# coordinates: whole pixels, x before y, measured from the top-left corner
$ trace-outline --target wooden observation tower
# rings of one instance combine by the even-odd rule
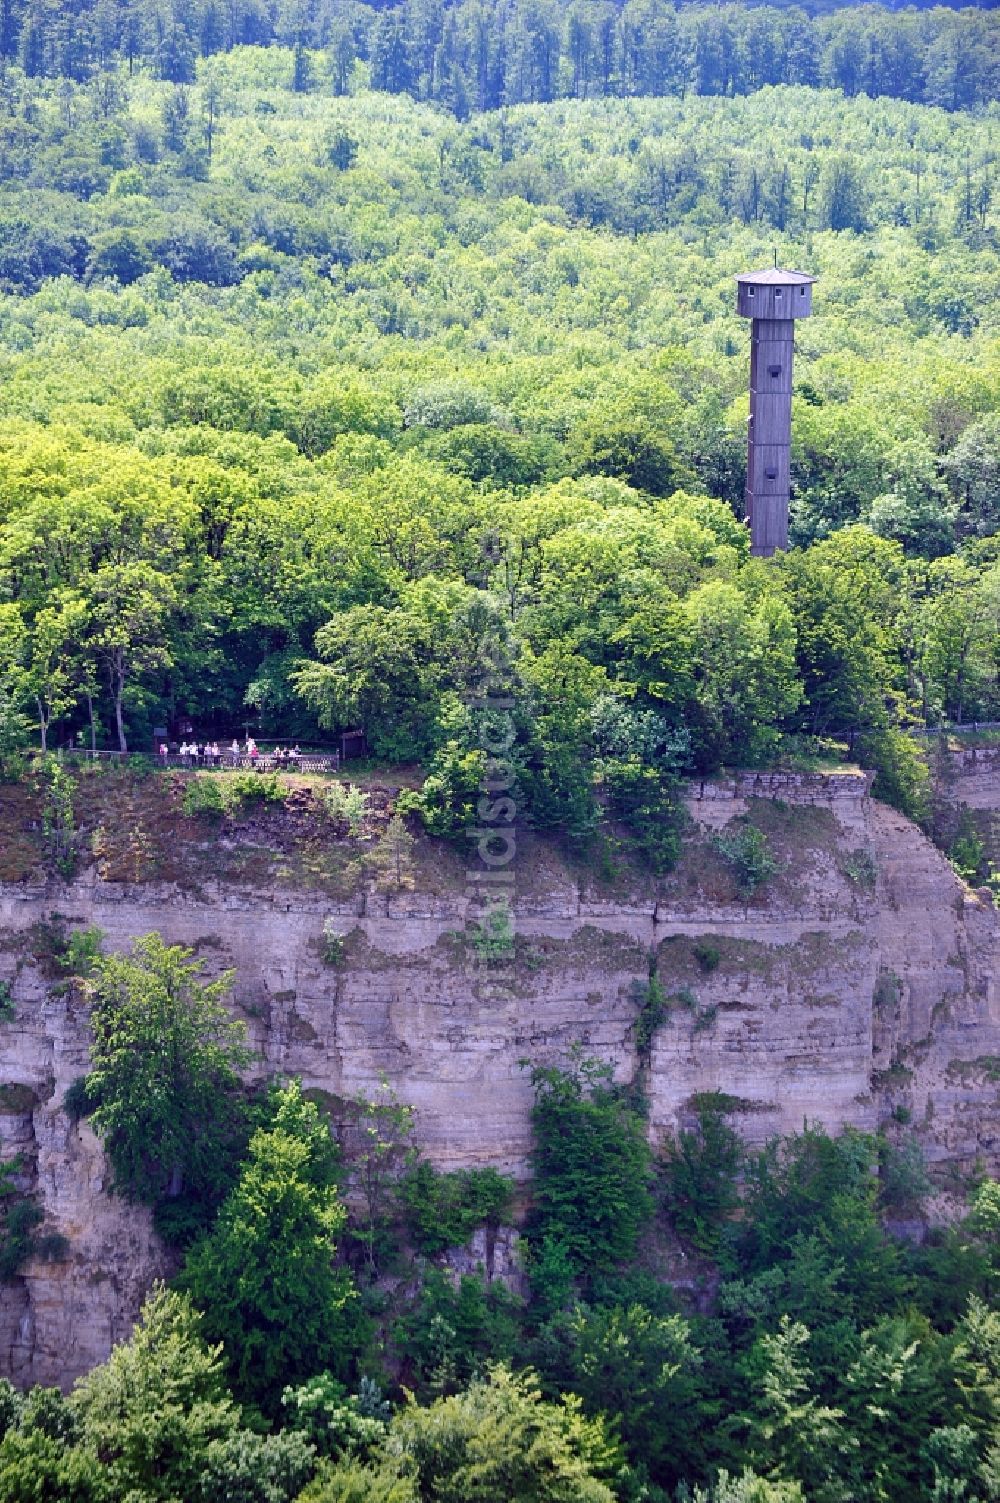
[[[738,314],[752,320],[746,509],[751,532],[751,556],[770,557],[775,551],[787,549],[790,484],[789,468],[794,320],[811,314],[813,276],[776,268],[738,275]]]

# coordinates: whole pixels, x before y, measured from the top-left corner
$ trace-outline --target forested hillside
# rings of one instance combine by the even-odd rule
[[[919,813],[921,774],[900,728],[997,714],[998,257],[987,179],[991,121],[808,90],[764,90],[746,100],[580,102],[513,109],[463,124],[413,101],[292,92],[288,52],[245,50],[215,62],[201,85],[45,83],[7,76],[19,102],[19,179],[3,192],[0,449],[5,517],[0,553],[7,749],[33,721],[38,735],[147,749],[150,727],[187,718],[223,736],[245,723],[287,739],[362,726],[377,758],[424,763],[432,775],[422,812],[433,830],[461,829],[482,756],[468,694],[487,637],[519,690],[515,752],[533,820],[586,838],[603,803],[648,832],[647,810],[667,811],[676,774],[846,746],[882,771],[882,792]],[[733,273],[770,260],[772,247],[818,274],[817,315],[799,330],[793,468],[795,551],[772,568],[748,561],[742,509],[748,330],[733,310]]]
[[[616,6],[608,0],[457,0],[406,0],[395,6],[340,0],[80,0],[65,5],[6,0],[0,18],[0,58],[18,62],[29,76],[66,76],[79,81],[117,66],[149,66],[159,78],[179,83],[193,81],[198,60],[243,45],[295,47],[294,87],[302,93],[318,80],[343,95],[361,75],[377,88],[438,101],[464,119],[471,111],[569,97],[746,93],[769,84],[800,83],[916,100],[954,110],[996,99],[1000,82],[1000,43],[993,7],[952,9],[942,5],[839,6],[831,0],[751,6],[639,0]]]
[[[731,768],[871,768],[876,795],[929,824],[928,732],[1000,717],[1000,263],[995,182],[1000,33],[992,10],[533,4],[45,5],[8,2],[0,13],[0,781],[10,839],[44,862],[57,906],[89,834],[97,883],[140,880],[143,806],[225,842],[235,819],[288,824],[277,858],[309,831],[298,873],[339,840],[344,878],[396,902],[412,881],[414,842],[429,867],[517,820],[611,884],[625,867],[654,898],[684,843],[683,779]],[[650,1145],[645,1091],[652,1037],[683,1009],[694,1033],[714,1026],[687,984],[669,993],[653,968],[634,982],[633,1084],[579,1046],[556,1066],[523,1059],[533,1094],[533,1181],[517,1186],[490,1168],[440,1174],[418,1153],[419,1119],[390,1091],[345,1102],[280,1079],[249,1087],[248,1030],[230,1008],[231,978],[153,933],[120,955],[58,908],[30,932],[32,966],[91,1021],[91,1068],[51,1110],[52,1131],[97,1133],[114,1192],[149,1215],[171,1253],[176,1288],[153,1291],[140,1329],[69,1395],[0,1387],[0,1503],[856,1503],[990,1503],[1000,1496],[1000,1190],[978,1163],[926,1172],[902,1097],[882,1134],[803,1132],[749,1150],[733,1130],[743,1098],[700,1094],[676,1140]],[[743,516],[749,336],[735,311],[734,274],[778,263],[815,274],[814,315],[796,329],[790,551],[752,560]],[[370,757],[357,786],[235,771],[161,774],[147,762],[156,726],[169,737],[318,742],[361,731]],[[0,1183],[0,1279],[73,1252],[43,1230],[16,1142],[4,1140]],[[743,818],[699,848],[736,910],[779,872],[764,824]],[[542,964],[500,907],[454,935],[489,975]],[[478,1231],[486,1249],[513,1223],[523,1236],[507,1283],[443,1262]],[[996,885],[985,844],[970,824],[949,848],[963,878]],[[857,910],[880,876],[860,847],[836,874]],[[890,1029],[902,983],[880,971],[865,1027]],[[343,933],[323,925],[314,959],[334,979],[352,964]],[[4,934],[13,980],[0,982],[0,1031],[14,1019],[24,956]],[[124,770],[68,769],[68,748],[133,754]],[[710,976],[723,958],[711,935],[689,940],[691,975]],[[0,1125],[26,1107],[22,1086],[0,1084]],[[954,890],[987,934],[990,894]]]

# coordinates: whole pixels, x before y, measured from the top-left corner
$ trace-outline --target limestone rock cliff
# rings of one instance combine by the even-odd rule
[[[16,1150],[46,1209],[46,1229],[67,1238],[59,1259],[35,1259],[0,1298],[0,1369],[21,1381],[66,1382],[101,1359],[130,1326],[148,1283],[171,1268],[144,1212],[107,1194],[104,1157],[86,1123],[72,1124],[61,1106],[68,1085],[87,1068],[87,1017],[77,991],[55,982],[44,960],[46,925],[99,925],[112,949],[151,929],[196,948],[210,970],[236,967],[234,1003],[246,1020],[264,1073],[293,1073],[335,1098],[373,1090],[382,1074],[415,1110],[419,1141],[440,1167],[488,1163],[523,1177],[528,1154],[530,1089],[521,1061],[560,1062],[575,1042],[612,1063],[620,1080],[647,1071],[651,1134],[658,1140],[688,1120],[701,1093],[724,1092],[739,1129],[754,1141],[812,1122],[870,1128],[908,1113],[932,1165],[966,1172],[978,1158],[1000,1164],[1000,917],[985,896],[969,890],[916,827],[871,799],[865,774],[743,776],[691,788],[692,829],[676,873],[644,891],[608,890],[528,842],[514,875],[515,957],[507,966],[485,964],[468,926],[480,913],[474,893],[441,881],[392,895],[359,889],[334,896],[320,886],[201,875],[198,881],[112,880],[97,861],[69,885],[26,867],[21,880],[0,884],[0,976],[14,994],[15,1018],[0,1026],[0,1136],[5,1159]],[[768,836],[781,870],[748,901],[741,899],[711,837],[747,811]],[[666,1015],[639,1059],[635,1024],[652,968],[669,998]],[[343,935],[343,964],[323,964],[323,927]]]

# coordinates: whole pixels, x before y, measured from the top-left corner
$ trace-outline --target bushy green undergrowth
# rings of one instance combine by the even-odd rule
[[[955,832],[948,848],[947,853],[956,871],[964,881],[975,884],[987,878],[990,872],[986,843],[969,810],[962,808]]]
[[[66,974],[79,979],[85,979],[91,976],[102,955],[105,938],[103,931],[97,926],[93,925],[78,929],[71,930],[66,937],[64,950],[58,961],[59,966]]]
[[[710,1256],[717,1255],[725,1228],[739,1203],[736,1174],[743,1161],[743,1152],[738,1138],[720,1109],[706,1108],[699,1112],[697,1128],[681,1131],[674,1142],[667,1146],[661,1165],[660,1188],[664,1210],[676,1231],[699,1251]]]
[[[116,1192],[156,1207],[162,1231],[183,1241],[205,1225],[230,1185],[252,1125],[251,1112],[238,1072],[249,1064],[245,1027],[231,1018],[223,1003],[232,984],[232,972],[206,983],[201,977],[201,966],[185,948],[167,946],[157,933],[137,939],[130,955],[114,954],[93,961],[90,982],[92,1043],[90,1073],[72,1096],[74,1109],[86,1109],[111,1161]]]
[[[17,1186],[15,1177],[22,1173],[24,1167],[20,1156],[0,1163],[0,1281],[10,1280],[16,1275],[24,1263],[37,1249],[36,1229],[43,1219],[43,1213],[34,1197],[23,1192]]]
[[[88,1076],[76,1076],[65,1091],[62,1102],[62,1108],[72,1122],[76,1122],[89,1115],[97,1105],[96,1093]]]
[[[345,937],[338,931],[335,921],[328,918],[324,923],[320,946],[320,952],[324,965],[337,969],[344,965],[346,958]]]
[[[515,955],[516,941],[510,908],[505,902],[490,908],[481,922],[469,925],[465,932],[476,956],[488,964],[500,963],[511,959]]]
[[[430,1258],[465,1244],[476,1229],[484,1225],[495,1227],[507,1217],[511,1209],[513,1187],[511,1181],[492,1168],[438,1173],[428,1162],[421,1162],[408,1172],[401,1181],[399,1193],[407,1227],[417,1249]]]
[[[354,784],[345,785],[335,781],[324,789],[321,796],[324,808],[334,823],[343,823],[351,836],[356,837],[362,833],[366,817],[369,811],[370,796]]]
[[[413,1113],[386,1088],[371,1102],[307,1101],[293,1081],[243,1104],[217,1089],[210,1111],[235,1112],[244,1125],[221,1184],[206,1180],[194,1198],[170,1194],[180,1147],[154,1124],[158,1089],[140,1050],[126,1077],[111,1070],[95,1049],[96,1110],[89,1081],[68,1092],[67,1108],[88,1111],[111,1149],[124,1110],[147,1145],[140,1183],[184,1250],[180,1281],[204,1312],[200,1320],[177,1294],[154,1295],[143,1327],[67,1401],[50,1399],[43,1448],[33,1399],[6,1404],[0,1475],[89,1477],[84,1503],[105,1503],[99,1484],[114,1476],[155,1500],[169,1478],[198,1477],[199,1495],[252,1497],[267,1478],[266,1503],[342,1503],[345,1498],[419,1501],[414,1466],[468,1489],[463,1436],[490,1437],[491,1492],[478,1471],[475,1497],[509,1503],[512,1476],[526,1478],[539,1460],[511,1425],[525,1394],[540,1426],[560,1412],[605,1438],[599,1462],[558,1444],[573,1483],[565,1501],[674,1503],[684,1486],[714,1487],[718,1471],[755,1473],[742,1492],[717,1490],[728,1501],[888,1496],[940,1503],[942,1484],[984,1477],[1000,1414],[992,1398],[1000,1266],[995,1254],[1000,1194],[983,1180],[966,1221],[917,1245],[893,1241],[880,1219],[918,1217],[931,1182],[903,1113],[881,1139],[851,1130],[834,1139],[816,1127],[748,1149],[733,1128],[750,1103],[714,1092],[691,1100],[676,1138],[651,1152],[642,1093],[613,1086],[607,1069],[576,1048],[561,1068],[534,1066],[533,1173],[523,1234],[523,1293],[515,1296],[484,1267],[460,1276],[426,1263],[512,1215],[512,1185],[492,1169],[440,1174],[412,1155]],[[128,962],[96,961],[97,1003],[114,993],[126,1021],[157,998],[160,1015],[186,1018],[200,1059],[219,1042],[213,997],[184,955],[143,942]],[[9,1269],[46,1251],[30,1200],[22,1199],[5,1235]],[[145,1447],[160,1431],[164,1384],[174,1393],[169,1457],[148,1474],[121,1438],[133,1424]],[[662,1278],[664,1249],[692,1286],[691,1298]],[[185,1086],[171,1107],[178,1121],[203,1102]],[[976,1483],[963,1496],[988,1503],[989,1489]],[[351,1217],[339,1196],[338,1180],[350,1189]],[[223,1342],[217,1356],[203,1347],[204,1336]],[[113,1428],[101,1427],[113,1394]]]
[[[220,818],[237,812],[246,807],[283,803],[286,791],[279,776],[273,773],[248,773],[234,772],[220,774],[200,773],[185,782],[182,804],[184,814]]]
[[[779,864],[772,852],[767,837],[762,830],[748,821],[738,821],[714,840],[715,848],[732,871],[740,896],[749,899],[764,884],[779,871]]]
[[[844,864],[844,870],[849,879],[859,888],[869,891],[874,889],[877,881],[878,869],[875,859],[871,851],[863,848],[859,848],[851,852]]]
[[[624,1092],[611,1083],[611,1071],[597,1062],[580,1057],[569,1072],[537,1066],[530,1071],[535,1097],[532,1117],[535,1143],[533,1154],[534,1195],[530,1223],[532,1247],[547,1250],[550,1259],[559,1248],[574,1276],[585,1279],[610,1270],[634,1256],[639,1234],[652,1212],[651,1163],[642,1120],[630,1109]]]
[[[718,945],[706,940],[695,943],[693,953],[699,966],[705,973],[710,973],[717,969],[721,961],[721,951]]]
[[[56,759],[51,757],[43,759],[39,776],[42,795],[42,829],[50,857],[57,871],[66,879],[72,878],[76,870],[78,851],[78,838],[74,802],[77,785],[76,781]]]
[[[639,1059],[648,1065],[653,1038],[668,1014],[668,1001],[662,985],[654,975],[648,982],[639,984],[636,989],[636,996],[639,1006],[634,1033],[635,1047]]]

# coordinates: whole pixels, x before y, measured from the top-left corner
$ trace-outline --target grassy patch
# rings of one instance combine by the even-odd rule
[[[750,1115],[771,1113],[779,1109],[775,1104],[733,1095],[720,1091],[695,1093],[686,1100],[684,1105],[686,1109],[700,1115],[704,1112],[717,1112],[725,1115],[734,1114]]]
[[[803,890],[807,891],[814,876],[818,856],[827,853],[836,860],[842,832],[833,810],[817,805],[791,804],[779,799],[750,799],[747,805],[747,814],[732,822],[721,835],[724,840],[749,828],[760,832],[767,844],[764,848],[778,867],[758,886],[757,902],[773,894],[774,900],[801,902]],[[687,834],[676,869],[657,883],[657,890],[664,899],[701,905],[722,904],[748,901],[740,887],[740,871],[719,849],[716,837],[705,830]]]

